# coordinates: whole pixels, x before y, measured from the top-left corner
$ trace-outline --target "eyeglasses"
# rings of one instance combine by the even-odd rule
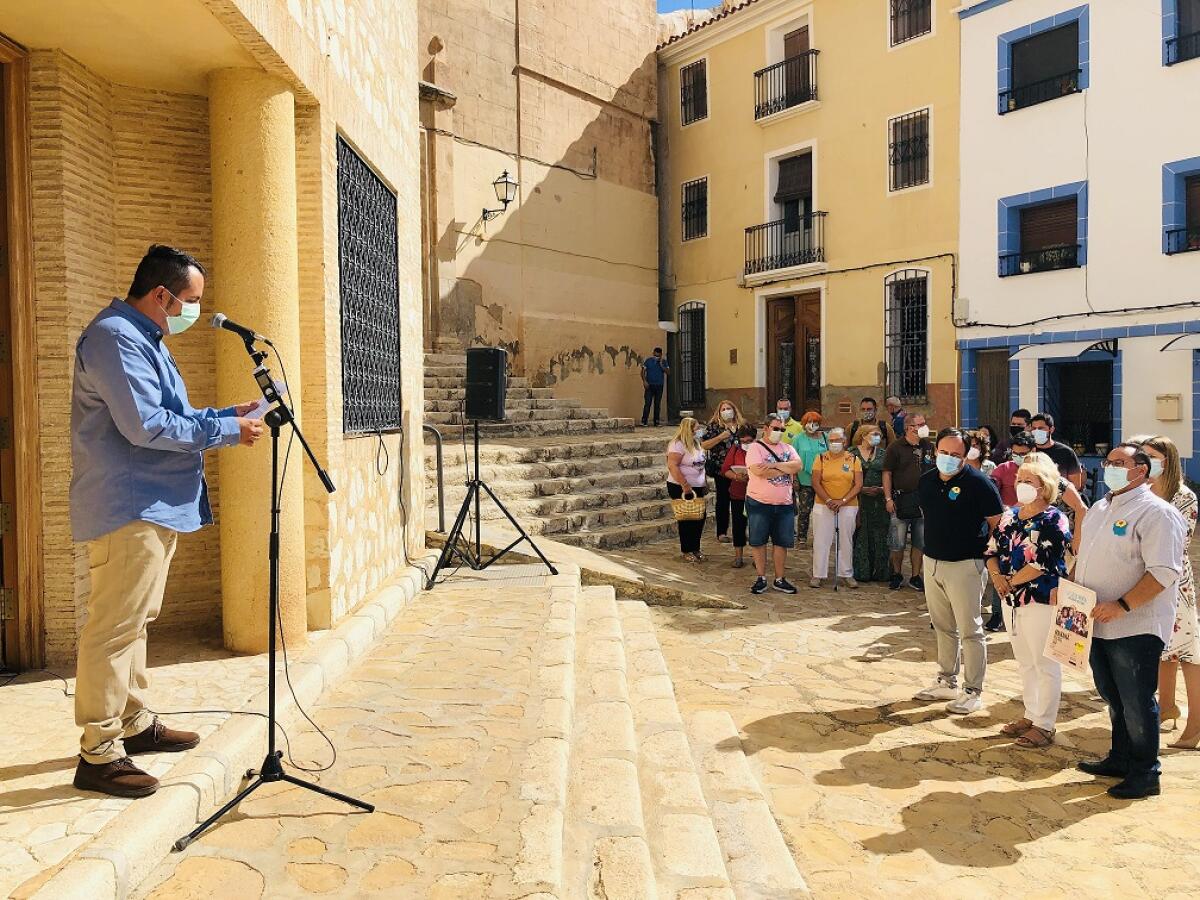
[[[1101,468],[1133,468],[1141,465],[1135,461],[1117,460],[1112,460],[1106,459],[1101,462]]]

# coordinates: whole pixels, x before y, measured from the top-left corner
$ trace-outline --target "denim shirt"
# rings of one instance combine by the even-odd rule
[[[203,471],[203,450],[238,444],[241,435],[234,408],[192,408],[178,366],[162,340],[163,332],[152,320],[122,300],[116,299],[87,326],[76,345],[71,414],[73,476],[70,489],[70,510],[74,540],[91,541],[139,519],[180,532],[192,532],[213,521]]]

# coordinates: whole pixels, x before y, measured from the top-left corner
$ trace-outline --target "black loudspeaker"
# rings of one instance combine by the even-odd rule
[[[466,418],[470,420],[499,422],[505,420],[505,406],[507,386],[507,352],[504,348],[487,347],[468,349],[466,369]]]

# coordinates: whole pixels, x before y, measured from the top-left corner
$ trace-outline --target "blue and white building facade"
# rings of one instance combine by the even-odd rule
[[[965,425],[990,424],[1006,431],[1007,411],[1021,406],[1054,414],[1060,440],[1082,449],[1094,466],[1107,447],[1133,434],[1167,434],[1179,445],[1189,476],[1200,479],[1200,121],[1200,0],[1092,0],[977,0],[959,8],[961,36],[961,129],[960,286],[955,316],[961,363],[961,417]]]

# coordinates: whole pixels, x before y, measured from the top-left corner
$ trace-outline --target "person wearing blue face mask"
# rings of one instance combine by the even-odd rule
[[[192,407],[178,367],[163,338],[183,333],[198,319],[206,271],[197,260],[180,250],[155,244],[139,264],[126,299],[115,299],[90,322],[76,345],[71,418],[73,472],[70,490],[70,513],[74,540],[87,543],[91,584],[87,619],[79,638],[75,717],[83,731],[74,783],[77,788],[122,797],[142,797],[155,791],[159,782],[130,761],[131,754],[187,751],[198,743],[198,734],[166,728],[144,705],[149,681],[146,663],[146,629],[158,616],[178,533],[195,531],[213,521],[202,467],[204,450],[256,443],[263,433],[262,422],[245,417],[258,405],[256,400],[221,409]]]
[[[1058,467],[1061,475],[1079,490],[1083,490],[1086,479],[1074,450],[1069,446],[1053,439],[1055,428],[1053,416],[1047,413],[1039,413],[1031,418],[1030,432],[1034,440],[1036,451],[1048,455]]]
[[[885,453],[882,443],[882,430],[878,425],[862,425],[856,434],[857,444],[851,452],[859,459],[863,473],[863,485],[859,498],[859,510],[853,548],[853,567],[855,579],[860,582],[887,582],[891,574],[889,539],[891,517],[887,510],[883,490],[883,464]]]
[[[965,434],[957,428],[948,428],[939,433],[936,445],[936,468],[922,475],[918,487],[919,502],[924,516],[925,598],[936,636],[939,673],[933,685],[915,695],[918,700],[949,700],[945,710],[959,716],[982,709],[982,693],[986,667],[986,647],[982,608],[984,561],[988,540],[1004,511],[999,493],[990,479],[965,462],[969,447]],[[960,669],[964,680],[959,686]]]

